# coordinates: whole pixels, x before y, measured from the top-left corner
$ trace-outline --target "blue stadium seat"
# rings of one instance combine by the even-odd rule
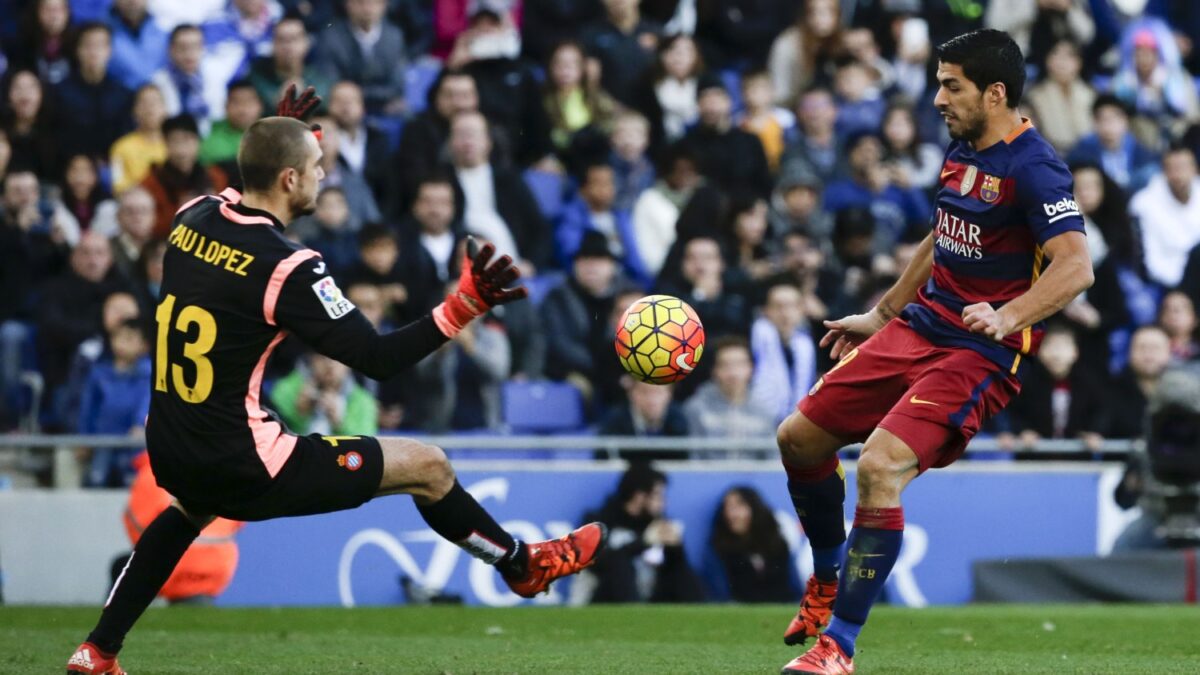
[[[522,280],[523,285],[529,290],[529,301],[536,306],[541,304],[549,292],[566,281],[567,276],[565,272],[555,270],[539,272],[536,276]]]
[[[737,70],[727,69],[719,72],[720,77],[731,99],[732,105],[732,110],[735,114],[743,110],[743,103],[741,87],[741,75]]]
[[[394,152],[398,149],[401,135],[405,122],[404,118],[397,116],[381,116],[373,116],[369,118],[369,123],[381,131],[386,135],[389,147],[389,151]]]
[[[567,181],[563,176],[542,171],[528,170],[523,175],[526,184],[532,193],[543,215],[551,224],[556,223],[566,203]]]
[[[1091,82],[1092,87],[1098,92],[1111,92],[1112,75],[1097,74],[1092,77]]]
[[[407,67],[405,74],[405,100],[408,114],[414,115],[424,110],[426,106],[428,92],[441,70],[441,63],[433,59],[423,59]]]
[[[558,433],[580,430],[585,424],[582,397],[577,389],[566,383],[544,381],[532,382],[509,381],[504,383],[501,392],[503,421],[513,433]]]

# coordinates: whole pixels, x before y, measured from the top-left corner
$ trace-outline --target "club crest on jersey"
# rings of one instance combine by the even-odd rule
[[[312,285],[313,290],[330,318],[337,319],[349,313],[355,307],[342,293],[332,277],[326,276]]]
[[[975,183],[978,173],[977,167],[973,165],[968,165],[960,184],[960,195],[965,196],[970,193]]]
[[[994,202],[1000,197],[1000,188],[1001,180],[999,177],[988,174],[984,174],[980,189],[980,198],[984,201],[990,203]]]
[[[351,471],[357,471],[363,464],[363,459],[360,453],[352,451],[343,455],[339,455],[337,459],[338,465]]]

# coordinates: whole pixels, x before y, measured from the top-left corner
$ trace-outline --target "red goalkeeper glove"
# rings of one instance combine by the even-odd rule
[[[457,288],[451,293],[432,312],[433,319],[441,332],[448,337],[454,337],[473,319],[487,312],[493,307],[527,297],[527,289],[522,286],[507,287],[519,278],[520,274],[511,257],[505,254],[489,265],[495,250],[494,244],[485,243],[482,248],[478,247],[473,237],[468,236],[466,254]]]
[[[310,86],[297,96],[297,84],[291,83],[276,106],[276,116],[290,117],[302,121],[322,102],[322,98],[316,94],[315,88]],[[323,134],[320,124],[311,124],[310,128],[320,142]]]
[[[321,97],[317,95],[314,87],[310,86],[297,96],[297,84],[291,83],[276,106],[276,116],[291,117],[303,121],[322,101]]]

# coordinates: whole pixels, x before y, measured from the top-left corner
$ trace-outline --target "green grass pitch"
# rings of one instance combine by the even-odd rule
[[[490,609],[486,608],[252,609],[180,608],[151,609],[131,634],[121,658],[132,675],[167,673],[710,673],[774,673],[799,651],[782,645],[781,634],[794,608],[708,605]],[[858,673],[964,674],[1041,673],[1200,673],[1200,607],[1093,605],[1089,606],[979,606],[921,609],[877,608],[859,641]],[[96,619],[97,608],[4,608],[0,608],[0,673],[63,673],[67,657]]]

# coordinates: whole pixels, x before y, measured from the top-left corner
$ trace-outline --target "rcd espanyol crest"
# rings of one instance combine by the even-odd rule
[[[960,195],[964,196],[970,193],[976,180],[978,173],[977,167],[973,165],[968,165],[965,172],[960,185]]]

